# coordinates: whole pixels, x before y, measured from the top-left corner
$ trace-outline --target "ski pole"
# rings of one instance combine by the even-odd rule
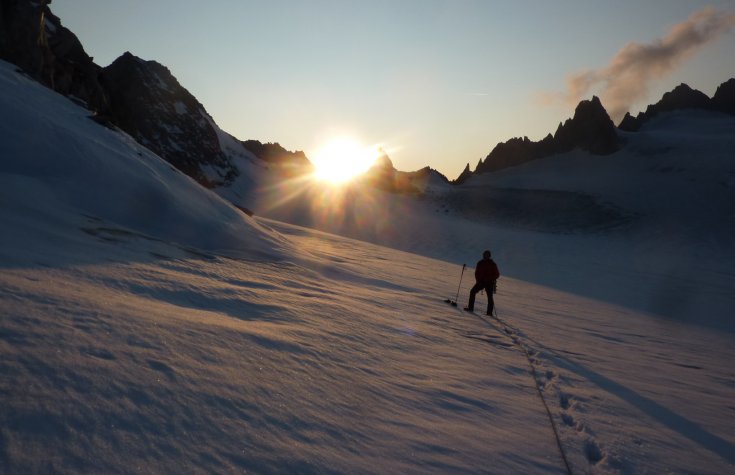
[[[466,264],[463,264],[459,283],[456,298],[455,296],[455,301],[453,302],[453,306],[457,306],[457,302],[460,289],[464,271],[466,266]]]

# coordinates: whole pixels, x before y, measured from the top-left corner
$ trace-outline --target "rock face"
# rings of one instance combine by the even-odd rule
[[[106,94],[98,82],[99,68],[87,54],[76,36],[70,31],[61,25],[59,18],[52,14],[48,7],[50,0],[43,0],[36,2],[25,0],[0,0],[0,58],[17,65],[27,74],[63,95],[72,96],[86,103],[88,108],[98,111],[104,111],[107,105]]]
[[[673,90],[664,94],[662,98],[658,103],[648,106],[645,111],[640,113],[635,118],[628,112],[619,125],[620,129],[626,131],[637,131],[647,122],[662,113],[688,109],[697,109],[710,110],[714,109],[712,101],[707,95],[684,84],[681,84]]]
[[[166,67],[154,61],[145,61],[127,52],[101,71],[100,81],[109,96],[109,112],[113,122],[143,145],[150,149],[180,170],[206,186],[211,187],[226,183],[234,178],[239,173],[222,151],[217,132],[213,121],[202,105],[181,85]]]
[[[438,171],[428,166],[427,166],[419,170],[412,172],[398,172],[399,175],[403,174],[414,189],[421,193],[426,191],[430,186],[440,186],[449,185],[449,181],[448,178]]]
[[[381,148],[380,153],[373,166],[361,177],[361,182],[373,187],[392,193],[420,193],[422,189],[431,178],[436,178],[440,181],[448,182],[447,178],[442,175],[438,172],[428,167],[422,169],[414,172],[403,172],[396,170],[392,162],[386,153]]]
[[[452,183],[458,185],[464,183],[468,178],[472,176],[472,172],[470,168],[469,162],[462,172],[456,179],[452,181]],[[481,165],[482,161],[478,162],[478,167]]]
[[[25,73],[58,92],[84,102],[87,107],[104,117],[104,122],[115,124],[180,170],[206,186],[215,186],[232,179],[238,173],[222,151],[212,120],[198,101],[184,89],[165,67],[152,61],[144,61],[127,52],[106,68],[101,68],[87,55],[77,37],[62,25],[59,19],[48,8],[49,0],[34,2],[26,0],[0,0],[0,57],[19,66]]]
[[[615,126],[600,101],[595,95],[591,100],[580,102],[575,110],[574,117],[560,125],[551,142],[556,153],[560,153],[570,151],[575,148],[580,148],[596,155],[605,155],[613,153],[619,149],[619,141]]]
[[[496,146],[481,164],[476,168],[475,173],[482,173],[494,171],[518,165],[533,160],[539,159],[554,154],[553,138],[550,134],[542,140],[538,142],[530,141],[528,137],[518,138],[513,138],[505,142],[497,144]]]
[[[712,103],[713,109],[719,111],[735,115],[735,78],[732,78],[721,84],[717,89],[712,99]]]
[[[295,176],[313,172],[313,165],[302,151],[291,152],[282,147],[279,143],[263,143],[257,140],[247,140],[240,143],[257,157],[266,162],[276,167],[276,169],[289,176]]]
[[[560,124],[554,136],[548,135],[539,142],[530,141],[527,137],[510,139],[506,142],[498,144],[485,159],[479,163],[474,173],[482,173],[495,171],[577,148],[599,155],[614,153],[619,147],[619,141],[614,125],[597,97],[580,102],[575,111],[574,117]],[[628,112],[618,127],[621,130],[633,132],[637,131],[648,121],[660,114],[679,110],[690,109],[713,110],[735,115],[735,77],[719,86],[712,99],[683,83],[664,95],[659,102],[648,106],[646,110],[634,117]],[[459,184],[466,180],[472,174],[467,167],[454,183]]]
[[[574,117],[560,124],[554,136],[550,134],[540,141],[536,142],[530,140],[526,137],[520,138],[513,138],[503,143],[499,143],[484,160],[479,163],[475,173],[482,173],[495,171],[549,156],[554,154],[567,152],[576,148],[580,148],[596,155],[604,155],[616,152],[619,147],[619,141],[614,124],[596,96],[590,100],[580,102],[575,110]]]

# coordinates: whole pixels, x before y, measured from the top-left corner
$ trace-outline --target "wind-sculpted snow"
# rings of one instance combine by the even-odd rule
[[[498,471],[560,472],[557,454],[523,365],[507,342],[500,342],[496,350],[474,337],[487,333],[477,321],[459,315],[437,299],[446,264],[322,234],[294,237],[304,254],[292,261],[270,262],[221,258],[172,258],[146,262],[70,266],[63,269],[15,269],[4,273],[0,285],[0,303],[4,316],[0,337],[4,349],[2,390],[5,400],[0,414],[3,430],[1,460],[8,473],[83,472],[125,473],[132,468],[159,474],[184,471],[226,472],[379,473],[473,473],[485,470],[489,459]],[[157,243],[124,240],[106,242],[109,257],[135,251],[145,254],[166,252]],[[433,275],[423,275],[426,265],[437,266]],[[385,259],[395,262],[396,268],[385,267]]]
[[[0,277],[0,344],[3,350],[0,461],[6,473],[240,472],[271,473],[566,473],[553,431],[535,387],[540,386],[573,473],[627,473],[681,471],[724,474],[734,467],[731,405],[733,348],[730,337],[505,277],[496,298],[500,320],[472,315],[446,305],[441,299],[454,291],[459,266],[289,225],[268,222],[297,245],[301,252],[284,261],[187,255],[176,245],[119,235],[96,248],[110,263],[8,269]],[[466,278],[459,294],[463,303],[471,283]],[[130,260],[131,254],[159,258]]]
[[[246,250],[275,255],[282,244],[277,237],[213,194],[205,190],[122,132],[105,128],[89,119],[90,112],[16,72],[12,65],[3,62],[0,66],[0,109],[3,113],[0,117],[0,175],[4,222],[10,224],[3,231],[1,252],[7,252],[13,240],[32,240],[39,238],[38,252],[45,252],[40,232],[68,242],[78,239],[64,229],[72,226],[95,235],[133,234],[142,239],[159,239],[201,249],[231,251]],[[46,256],[52,260],[60,256]]]
[[[495,175],[483,183],[472,179],[460,189],[479,201],[502,189],[532,199],[544,212],[511,202],[534,226],[493,218],[442,197],[447,187],[431,189],[421,198],[360,190],[340,201],[307,202],[297,194],[309,224],[359,237],[360,241],[243,214],[175,170],[127,136],[88,120],[86,111],[1,64],[0,69],[0,400],[0,472],[11,474],[88,473],[566,473],[565,458],[572,473],[731,473],[735,471],[733,310],[735,305],[731,211],[732,124],[707,116],[687,117],[703,129],[684,130],[680,116],[656,118],[628,140],[624,151],[590,164],[588,156],[572,153]],[[472,266],[484,248],[491,248],[502,273],[496,297],[497,318],[470,314],[442,302],[458,290],[461,307],[473,282]],[[547,233],[546,219],[568,220],[580,231]],[[619,217],[636,216],[621,227]]]

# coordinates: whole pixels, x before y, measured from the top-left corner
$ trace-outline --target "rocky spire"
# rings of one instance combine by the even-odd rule
[[[648,106],[645,111],[640,113],[635,118],[628,112],[619,125],[619,129],[627,131],[637,131],[647,122],[662,113],[688,109],[696,109],[711,110],[713,107],[712,100],[705,94],[682,83],[671,91],[665,93],[659,102]]]
[[[110,98],[110,113],[115,124],[177,168],[206,186],[214,186],[228,181],[237,175],[237,170],[223,153],[213,120],[194,96],[181,85],[166,67],[154,61],[146,61],[126,52],[103,70],[100,79]]]
[[[594,154],[603,155],[613,153],[619,148],[618,139],[615,126],[596,95],[591,100],[581,101],[576,108],[573,118],[568,120],[559,128],[554,136],[554,151],[558,153],[570,151],[575,148],[580,148]]]
[[[731,114],[735,114],[735,78],[732,78],[721,84],[717,89],[712,99],[712,104],[714,109],[723,112]]]
[[[467,163],[467,164],[463,171],[462,172],[452,183],[458,185],[464,183],[468,178],[472,176],[472,172],[471,172],[469,163]],[[482,162],[480,162],[482,161],[478,162],[478,167],[480,166]]]

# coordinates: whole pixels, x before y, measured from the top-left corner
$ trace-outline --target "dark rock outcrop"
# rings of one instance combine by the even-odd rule
[[[290,176],[300,175],[313,172],[314,166],[308,159],[303,151],[297,151],[293,152],[285,149],[278,143],[263,143],[257,140],[247,140],[241,142],[246,149],[262,160],[272,165],[278,170]]]
[[[590,100],[580,102],[575,111],[574,117],[560,124],[554,136],[548,135],[539,142],[530,141],[527,137],[510,139],[506,142],[498,144],[485,159],[479,164],[474,173],[491,172],[578,148],[597,155],[604,155],[612,153],[619,149],[619,141],[614,125],[597,96]],[[688,109],[714,110],[735,115],[735,77],[720,85],[712,99],[685,84],[681,84],[671,91],[664,94],[661,100],[636,116],[627,113],[618,127],[621,130],[634,132],[640,129],[646,122],[662,113]],[[468,179],[467,168],[454,183],[458,184]]]
[[[145,61],[127,52],[103,69],[100,80],[109,97],[110,111],[113,122],[137,140],[173,165],[205,186],[211,187],[226,183],[239,174],[222,150],[213,121],[202,105],[181,85],[166,67],[154,61]]]
[[[712,109],[730,114],[735,114],[735,78],[732,78],[721,84],[717,89],[712,99]]]
[[[87,54],[76,36],[70,31],[61,25],[59,18],[52,14],[48,7],[50,0],[42,0],[35,2],[24,0],[0,0],[0,58],[16,65],[27,74],[57,92],[80,100],[89,108],[96,111],[105,111],[107,104],[106,95],[98,81],[100,69]]]
[[[468,178],[472,176],[472,172],[470,168],[469,162],[462,172],[456,179],[452,181],[452,183],[458,185],[464,183]],[[482,161],[478,162],[478,167],[481,165]]]
[[[404,175],[406,179],[412,187],[420,192],[424,192],[427,188],[433,184],[449,184],[449,181],[447,177],[438,171],[428,166],[413,172],[398,172],[398,175]]]
[[[550,134],[540,141],[530,141],[528,137],[518,138],[513,138],[503,143],[499,143],[479,165],[474,173],[486,173],[518,165],[559,153],[563,153],[578,148],[597,155],[605,155],[617,151],[619,147],[619,142],[615,127],[601,103],[596,96],[590,100],[579,103],[572,118],[560,124],[554,136]]]
[[[117,126],[180,170],[204,185],[210,187],[226,183],[239,173],[222,150],[213,122],[200,103],[184,89],[165,67],[152,61],[143,61],[127,52],[106,68],[99,67],[85,51],[78,39],[72,32],[62,26],[60,20],[49,9],[50,0],[0,0],[0,58],[15,64],[26,74],[96,113],[92,118],[103,125],[110,127]]]
[[[518,138],[513,138],[505,142],[499,143],[495,147],[481,164],[476,168],[475,173],[483,173],[495,171],[506,168],[519,165],[526,162],[542,158],[547,156],[553,154],[555,150],[553,137],[549,134],[543,140],[536,142],[529,140],[528,137]]]
[[[575,110],[574,118],[568,120],[557,129],[552,141],[548,141],[549,145],[553,147],[555,153],[560,153],[570,151],[576,148],[580,148],[596,155],[606,155],[617,151],[619,147],[619,142],[615,126],[597,96],[588,101],[581,101]]]
[[[711,99],[705,94],[684,84],[681,84],[674,89],[664,94],[662,98],[658,103],[648,106],[645,111],[640,113],[635,118],[628,112],[619,125],[619,129],[626,131],[638,131],[646,122],[663,113],[679,110],[692,109],[712,110],[714,107]]]
[[[419,193],[420,191],[412,182],[410,173],[397,171],[387,154],[380,148],[380,154],[373,165],[360,179],[361,182],[370,186],[392,193]]]

